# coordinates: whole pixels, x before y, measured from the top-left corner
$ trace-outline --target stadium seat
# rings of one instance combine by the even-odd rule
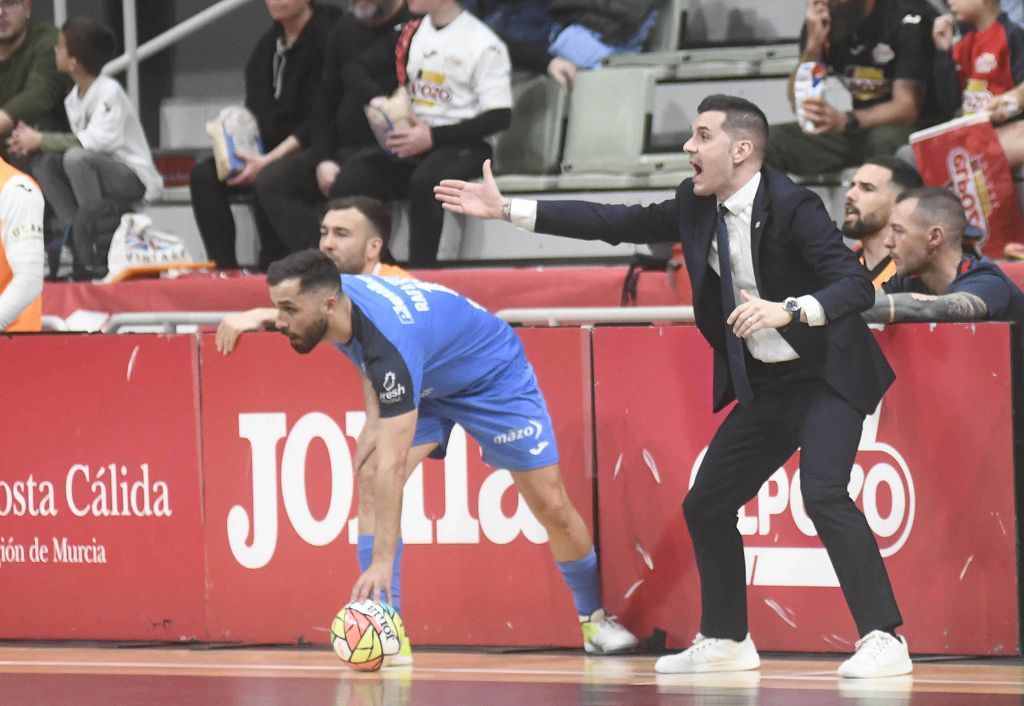
[[[645,52],[669,52],[681,49],[684,40],[687,12],[687,8],[690,4],[689,0],[664,0],[658,9],[659,17],[645,44]]]
[[[540,175],[556,173],[559,169],[563,144],[568,98],[568,89],[545,75],[513,81],[513,104],[511,126],[496,137],[494,148],[494,165],[497,173],[508,174],[529,174]]]
[[[600,70],[580,72],[570,99],[565,149],[562,168],[563,173],[600,172],[616,174],[637,174],[684,169],[689,160],[678,149],[686,138],[696,104],[706,94],[721,92],[743,95],[764,104],[770,121],[792,120],[792,114],[785,96],[786,81],[798,58],[796,44],[784,44],[759,47],[719,48],[618,57]],[[617,110],[614,120],[608,118],[608,96],[614,96]]]

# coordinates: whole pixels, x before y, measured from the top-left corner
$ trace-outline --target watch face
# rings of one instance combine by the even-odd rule
[[[792,312],[799,311],[800,307],[799,302],[795,299],[787,299],[784,303],[784,307],[787,311]]]

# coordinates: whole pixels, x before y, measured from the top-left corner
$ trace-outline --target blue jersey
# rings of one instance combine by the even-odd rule
[[[509,325],[467,298],[441,285],[406,279],[365,275],[341,275],[342,289],[352,302],[352,339],[346,344],[335,344],[360,370],[370,382],[378,397],[381,417],[392,417],[420,407],[421,399],[441,400],[470,395],[499,382],[510,366],[524,356],[520,341]]]

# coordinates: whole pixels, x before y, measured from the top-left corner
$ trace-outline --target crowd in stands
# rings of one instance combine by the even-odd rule
[[[444,214],[432,190],[443,179],[474,179],[491,153],[491,138],[511,124],[513,76],[545,74],[570,88],[579,70],[596,69],[609,56],[640,51],[659,17],[660,0],[351,0],[347,7],[311,0],[267,0],[272,26],[254,44],[244,72],[245,106],[256,119],[263,153],[240,153],[241,168],[224,180],[211,158],[199,159],[190,176],[191,207],[209,258],[221,268],[238,268],[232,198],[244,194],[250,198],[260,247],[259,270],[285,254],[317,246],[322,209],[329,198],[407,199],[410,212],[410,267],[435,266]],[[907,142],[911,132],[963,114],[987,111],[1011,167],[1024,164],[1024,38],[1022,2],[1011,0],[949,0],[949,13],[940,15],[929,0],[809,0],[800,38],[800,61],[822,62],[850,93],[853,110],[839,111],[828,96],[803,99],[790,90],[790,101],[801,121],[771,126],[765,162],[795,175],[812,175],[859,167],[847,196],[844,233],[857,242],[862,262],[878,284],[895,271],[886,240],[889,216],[899,192],[922,185],[912,165]],[[47,203],[42,232],[51,255],[71,240],[88,238],[99,205],[119,214],[159,195],[162,185],[138,117],[118,81],[100,74],[102,66],[118,52],[112,31],[91,19],[73,18],[60,29],[31,19],[32,0],[0,1],[0,132],[4,159],[36,180]],[[367,105],[383,109],[398,97],[407,102],[408,119],[380,138],[367,120]],[[75,267],[75,278],[94,277],[96,271]],[[11,266],[19,282],[24,275],[16,257]],[[34,268],[28,293],[43,279]],[[969,251],[974,233],[970,225],[965,236]]]

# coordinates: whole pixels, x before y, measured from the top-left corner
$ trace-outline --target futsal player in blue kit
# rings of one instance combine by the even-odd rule
[[[358,440],[354,465],[359,473],[373,473],[372,497],[359,500],[363,536],[372,535],[372,550],[359,552],[362,572],[352,591],[352,601],[389,594],[397,588],[402,490],[413,469],[426,458],[443,458],[451,430],[457,422],[479,443],[485,464],[509,470],[521,496],[547,532],[555,561],[573,595],[587,653],[611,653],[635,649],[638,640],[603,609],[596,556],[589,530],[567,496],[558,464],[559,457],[547,407],[518,337],[507,324],[466,298],[438,284],[368,275],[340,275],[330,259],[316,250],[298,252],[270,265],[267,277],[271,299],[277,310],[276,325],[297,352],[308,353],[321,342],[330,342],[354,363],[361,376],[368,420]]]

